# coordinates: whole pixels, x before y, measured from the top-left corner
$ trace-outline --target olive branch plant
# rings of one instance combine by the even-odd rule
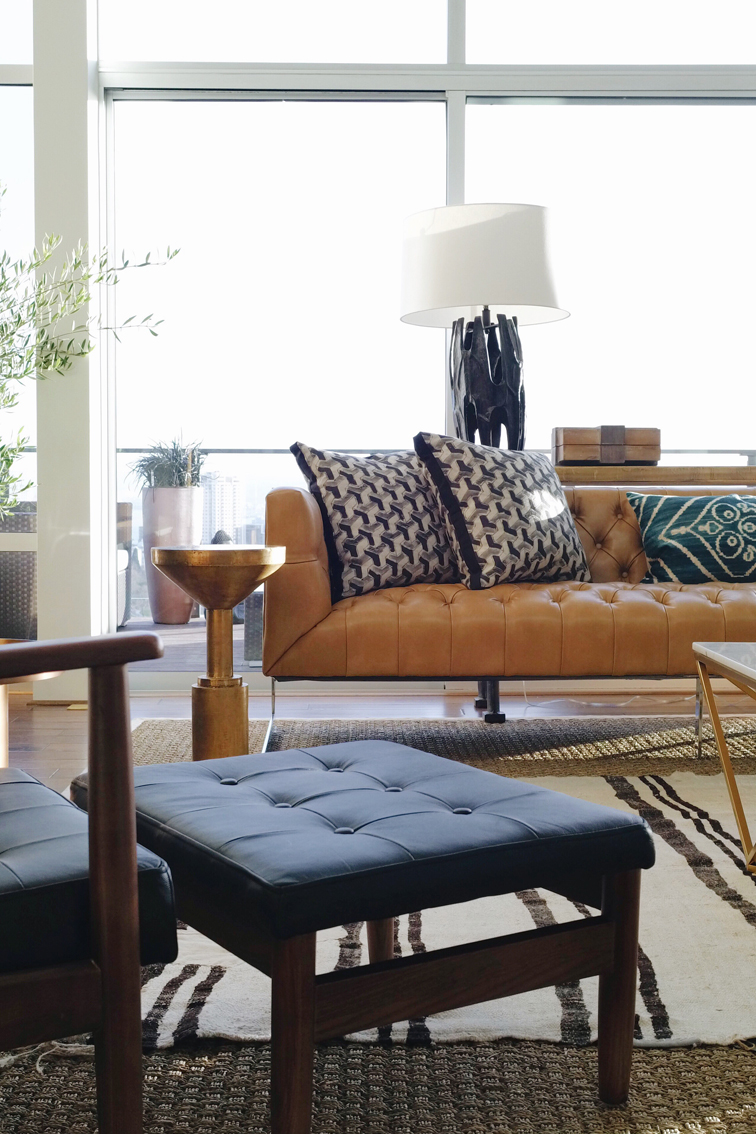
[[[17,406],[21,385],[28,380],[44,380],[68,372],[77,358],[85,357],[95,349],[97,331],[109,331],[119,340],[118,332],[127,329],[142,329],[155,337],[162,321],[149,314],[140,319],[131,316],[115,326],[104,325],[99,318],[88,313],[91,289],[100,285],[116,286],[123,271],[165,264],[178,254],[178,249],[168,248],[164,256],[153,260],[149,252],[139,261],[131,262],[124,253],[115,262],[107,248],[92,253],[86,244],[79,243],[58,268],[46,269],[61,243],[60,236],[47,236],[39,249],[34,249],[28,256],[15,260],[6,252],[0,250],[0,413],[13,410]],[[0,437],[0,519],[8,515],[18,502],[19,495],[33,485],[14,472],[14,465],[28,443],[28,438],[19,429],[13,437]],[[6,189],[0,185],[0,202]]]

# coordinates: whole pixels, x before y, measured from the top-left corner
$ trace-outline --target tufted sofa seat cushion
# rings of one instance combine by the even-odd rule
[[[135,768],[138,838],[168,861],[175,881],[180,910],[182,891],[203,892],[242,924],[264,924],[276,936],[285,937],[362,919],[374,919],[536,886],[557,890],[576,875],[599,875],[653,865],[654,845],[646,822],[636,815],[585,802],[389,742],[374,740],[189,763]],[[86,804],[86,777],[73,783],[74,799]]]
[[[425,585],[382,590],[339,602],[323,620],[297,641],[270,671],[277,677],[380,677],[385,676],[474,678],[483,674],[503,677],[670,676],[694,673],[693,641],[756,640],[756,584],[657,584],[560,582],[543,584],[507,584],[472,592],[461,584]]]
[[[89,922],[88,841],[88,820],[83,811],[21,770],[0,768],[0,972],[86,960],[92,956]],[[138,875],[142,964],[174,961],[177,953],[176,924],[171,876],[167,864],[147,849],[138,847]]]

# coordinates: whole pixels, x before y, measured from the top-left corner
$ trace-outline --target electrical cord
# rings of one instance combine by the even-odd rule
[[[527,708],[539,708],[561,703],[579,705],[587,707],[606,707],[609,703],[613,708],[625,707],[634,701],[647,698],[649,694],[635,694],[622,701],[602,702],[587,701],[583,698],[573,697],[560,697],[537,701],[530,700],[523,681],[523,697]],[[683,694],[668,698],[660,698],[654,693],[654,703],[658,705],[669,705],[695,701],[695,694]]]

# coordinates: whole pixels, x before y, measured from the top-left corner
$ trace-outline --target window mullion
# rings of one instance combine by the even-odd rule
[[[463,67],[466,62],[466,0],[448,0],[447,15],[447,64],[457,67]]]

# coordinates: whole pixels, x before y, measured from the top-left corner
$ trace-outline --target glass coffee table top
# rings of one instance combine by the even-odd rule
[[[720,663],[739,674],[745,679],[756,682],[756,642],[730,642],[726,643],[693,643],[693,653],[709,662],[712,672],[716,672],[716,663]]]

